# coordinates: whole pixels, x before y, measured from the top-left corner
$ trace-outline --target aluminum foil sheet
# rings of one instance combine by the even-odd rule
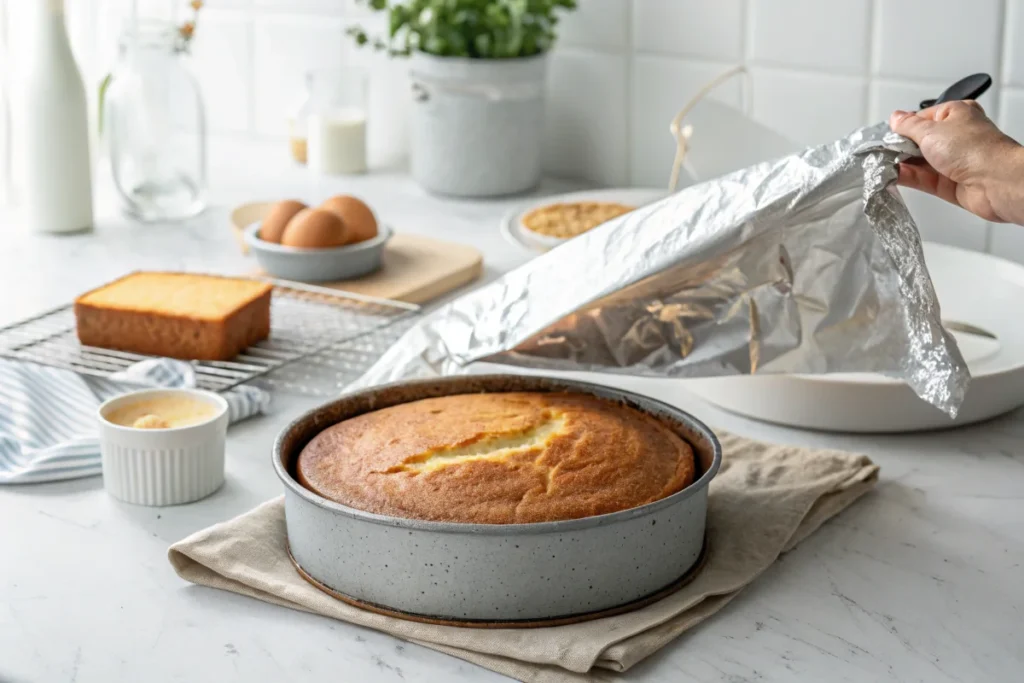
[[[941,326],[939,305],[925,265],[919,233],[895,185],[898,162],[919,154],[915,145],[883,124],[861,129],[840,140],[774,161],[762,163],[691,187],[607,223],[431,313],[396,344],[356,383],[360,387],[406,379],[468,372],[467,364],[481,361],[552,370],[592,371],[676,378],[729,374],[875,372],[903,380],[923,399],[954,417],[969,383],[969,372],[952,336]]]

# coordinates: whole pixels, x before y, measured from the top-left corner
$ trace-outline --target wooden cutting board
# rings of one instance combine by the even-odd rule
[[[452,291],[479,278],[483,269],[482,254],[473,247],[422,236],[397,232],[386,245],[382,260],[382,268],[374,273],[357,279],[317,285],[369,296],[420,304]],[[232,212],[232,223],[244,252],[248,252],[242,239],[242,229],[261,219],[269,207],[268,203],[242,205]]]

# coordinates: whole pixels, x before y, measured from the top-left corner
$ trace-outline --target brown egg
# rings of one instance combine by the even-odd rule
[[[307,205],[297,200],[282,200],[274,204],[264,218],[259,231],[259,238],[268,242],[281,243],[283,233],[289,222],[294,216],[307,207]]]
[[[340,218],[330,211],[306,208],[294,216],[285,229],[280,243],[284,246],[307,248],[328,248],[341,246],[347,243],[347,233],[346,226]]]
[[[349,243],[361,242],[373,238],[378,234],[376,218],[369,206],[356,197],[345,195],[339,195],[324,201],[319,208],[331,211],[340,217],[348,229],[349,235]]]

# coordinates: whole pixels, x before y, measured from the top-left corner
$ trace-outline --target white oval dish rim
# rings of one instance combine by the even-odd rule
[[[755,377],[735,376],[683,380],[684,390],[729,412],[770,423],[800,428],[857,433],[886,433],[919,431],[967,425],[996,417],[1024,404],[1024,326],[1014,322],[1009,303],[1024,296],[1024,266],[992,255],[934,243],[925,243],[926,260],[938,293],[944,319],[968,323],[990,331],[998,336],[997,350],[977,356],[969,351],[990,342],[954,332],[973,374],[960,414],[954,420],[918,398],[902,381],[868,373],[841,373],[817,375],[763,375]]]

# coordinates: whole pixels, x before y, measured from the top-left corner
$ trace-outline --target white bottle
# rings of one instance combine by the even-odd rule
[[[72,53],[65,24],[63,0],[32,0],[27,51],[19,79],[19,98],[15,101],[17,130],[22,156],[21,200],[24,219],[31,230],[48,233],[68,233],[91,229],[93,224],[91,168],[87,103],[83,82]]]

